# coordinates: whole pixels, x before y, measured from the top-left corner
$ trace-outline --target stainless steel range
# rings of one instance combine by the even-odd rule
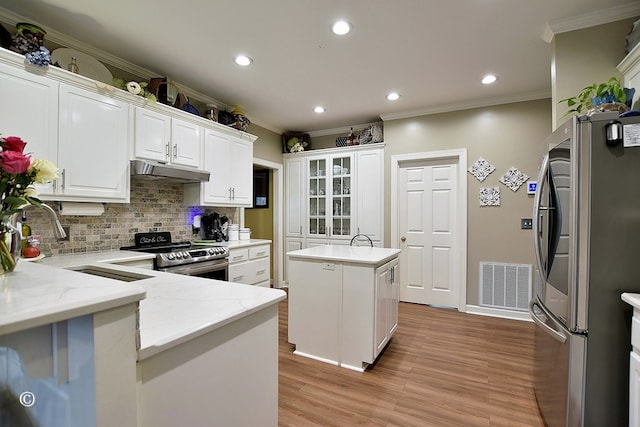
[[[155,253],[154,269],[159,271],[228,281],[228,260],[229,252],[227,247],[195,246],[190,242],[186,241],[180,242],[172,242],[170,232],[152,232],[150,233],[136,233],[134,237],[135,246],[121,247],[121,250],[126,250]]]

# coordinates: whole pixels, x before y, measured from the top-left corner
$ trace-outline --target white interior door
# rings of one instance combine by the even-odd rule
[[[400,258],[401,263],[400,296],[401,301],[452,307],[458,307],[460,284],[458,265],[461,261],[457,235],[458,195],[458,159],[429,159],[400,163],[398,173],[398,226],[399,246],[402,250]]]

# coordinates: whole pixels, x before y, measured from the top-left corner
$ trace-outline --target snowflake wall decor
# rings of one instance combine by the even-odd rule
[[[482,157],[481,157],[467,170],[481,182],[491,173],[495,170],[495,167]]]
[[[514,167],[511,167],[503,176],[499,178],[499,181],[515,192],[518,190],[521,185],[527,181],[529,177],[525,174]]]
[[[480,206],[500,206],[500,187],[490,187],[486,188],[479,188],[479,196]]]

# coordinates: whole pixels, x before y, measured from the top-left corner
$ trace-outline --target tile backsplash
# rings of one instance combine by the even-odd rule
[[[32,234],[42,234],[41,251],[46,255],[98,251],[114,249],[133,244],[133,237],[135,232],[162,231],[170,231],[174,241],[190,240],[194,238],[191,225],[192,217],[197,214],[209,214],[215,212],[228,217],[231,223],[239,223],[239,208],[211,208],[183,206],[183,186],[179,184],[169,184],[162,182],[138,180],[132,180],[129,204],[105,203],[105,212],[100,216],[59,216],[62,225],[70,227],[70,241],[56,242],[53,233],[53,229],[47,216],[38,209],[27,209],[27,223],[32,227]],[[57,210],[54,202],[46,202]]]

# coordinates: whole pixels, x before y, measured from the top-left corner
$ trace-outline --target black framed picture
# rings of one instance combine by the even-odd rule
[[[263,169],[261,170],[253,170],[253,193],[253,208],[269,208],[269,169]]]

